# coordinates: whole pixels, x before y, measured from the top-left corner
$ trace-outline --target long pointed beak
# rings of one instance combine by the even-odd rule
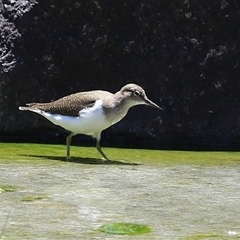
[[[162,110],[164,109],[160,107],[156,104],[147,98],[144,99],[144,100],[146,104],[147,105],[158,109]]]

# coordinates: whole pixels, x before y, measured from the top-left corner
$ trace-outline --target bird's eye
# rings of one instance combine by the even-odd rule
[[[136,96],[140,96],[141,95],[139,91],[134,91],[134,95]]]

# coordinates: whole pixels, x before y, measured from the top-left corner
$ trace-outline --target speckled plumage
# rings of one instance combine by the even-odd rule
[[[25,110],[29,110],[32,108],[37,109],[54,114],[59,114],[67,116],[76,117],[78,117],[81,110],[85,108],[89,108],[93,106],[96,101],[96,100],[103,99],[107,97],[112,96],[113,94],[107,91],[95,90],[96,91],[82,92],[81,92],[69,95],[52,102],[46,103],[31,103],[27,104],[27,106]]]

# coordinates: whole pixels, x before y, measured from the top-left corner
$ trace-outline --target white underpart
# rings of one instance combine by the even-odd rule
[[[79,112],[79,117],[64,116],[59,114],[53,114],[37,109],[29,109],[29,110],[37,113],[43,116],[54,124],[63,127],[63,128],[72,132],[76,134],[81,134],[90,135],[94,137],[98,137],[96,136],[103,130],[107,128],[113,124],[107,120],[103,112],[102,105],[102,100],[97,100],[94,105],[93,107],[84,109]]]

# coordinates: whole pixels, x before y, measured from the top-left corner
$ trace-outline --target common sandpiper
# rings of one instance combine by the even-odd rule
[[[108,158],[102,150],[100,144],[101,132],[121,120],[127,113],[130,108],[137,105],[147,105],[159,109],[163,109],[149,99],[148,99],[143,88],[133,83],[126,85],[119,91],[114,94],[107,91],[97,90],[76,93],[64,97],[52,102],[44,103],[32,103],[26,104],[26,107],[19,107],[20,110],[25,110],[34,112],[41,115],[56,125],[58,125],[71,132],[66,139],[67,151],[66,159],[70,160],[70,146],[73,135],[82,134],[89,135],[96,139],[96,148],[106,161]]]

